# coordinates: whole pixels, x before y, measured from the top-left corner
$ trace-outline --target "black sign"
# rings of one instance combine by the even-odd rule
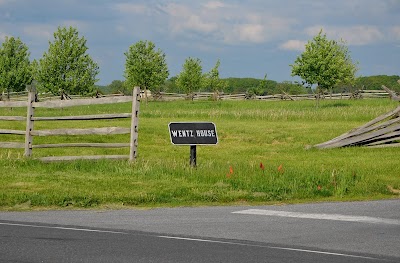
[[[208,145],[217,144],[218,142],[216,127],[214,123],[204,122],[175,122],[169,124],[170,137],[172,144],[187,145]]]

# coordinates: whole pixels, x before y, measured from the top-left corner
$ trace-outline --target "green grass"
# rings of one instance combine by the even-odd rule
[[[398,163],[398,148],[372,149],[359,147],[324,150],[311,149],[306,151],[306,146],[321,143],[359,126],[376,117],[395,108],[398,104],[390,101],[382,100],[322,101],[318,110],[313,101],[279,101],[275,102],[253,101],[203,101],[151,102],[147,105],[142,104],[140,113],[138,159],[134,164],[124,161],[79,161],[47,164],[34,160],[25,160],[22,156],[23,150],[0,149],[0,209],[5,210],[61,208],[69,207],[80,208],[176,206],[236,204],[285,203],[317,201],[352,200],[367,200],[400,197],[388,191],[388,186],[400,190],[400,167]],[[189,166],[189,146],[171,146],[167,123],[176,121],[210,121],[216,123],[219,140],[217,146],[197,146],[198,166],[195,170]],[[37,110],[36,116],[93,114],[106,113],[129,112],[132,107],[128,104],[77,107],[65,109]],[[34,137],[34,143],[87,142],[128,142],[129,135],[114,136]],[[109,121],[39,122],[34,124],[36,129],[72,127],[76,128],[106,126],[118,126],[129,127],[130,120]],[[128,149],[73,149],[34,149],[33,157],[52,155],[128,154]],[[15,129],[24,129],[24,123],[0,121],[0,128]],[[26,115],[23,109],[0,109],[0,115]],[[0,135],[0,141],[22,141],[20,136]],[[260,167],[260,162],[266,167],[263,171]]]

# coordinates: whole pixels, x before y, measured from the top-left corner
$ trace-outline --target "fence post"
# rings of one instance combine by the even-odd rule
[[[130,150],[129,160],[133,162],[136,158],[137,154],[137,149],[138,141],[137,143],[138,137],[138,118],[140,103],[140,88],[135,86],[133,90],[132,107],[131,127]]]
[[[36,89],[34,85],[27,85],[28,95],[27,115],[26,122],[25,146],[25,148],[24,156],[29,158],[32,154],[32,150],[33,136],[32,137],[31,132],[33,129],[33,123],[32,118],[34,114],[34,109],[32,105],[32,104],[35,100]]]

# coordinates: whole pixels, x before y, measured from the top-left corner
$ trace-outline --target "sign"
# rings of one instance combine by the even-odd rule
[[[172,144],[181,145],[213,145],[218,143],[217,133],[215,124],[210,122],[173,122],[169,124],[169,128],[170,136]]]

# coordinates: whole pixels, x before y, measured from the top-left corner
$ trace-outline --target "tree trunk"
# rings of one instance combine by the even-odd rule
[[[215,92],[214,90],[213,98],[211,98],[215,101],[218,101],[219,99],[219,92],[217,89]]]

